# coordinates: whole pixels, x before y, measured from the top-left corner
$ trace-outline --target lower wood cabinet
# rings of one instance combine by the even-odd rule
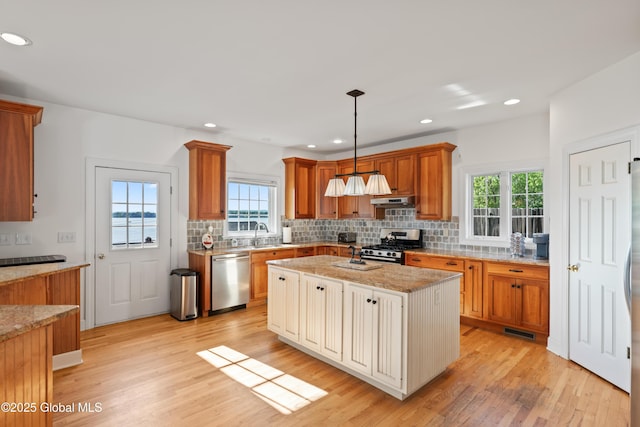
[[[300,342],[309,348],[337,361],[341,361],[343,353],[343,286],[342,282],[321,277],[303,274],[300,289]]]
[[[463,275],[460,281],[460,315],[464,317],[483,318],[483,288],[482,261],[471,260],[457,257],[449,257],[435,256],[427,254],[406,254],[406,265],[449,271],[461,272]]]
[[[270,260],[282,259],[295,257],[295,249],[291,248],[287,249],[280,249],[257,251],[252,251],[251,256],[251,299],[254,300],[267,298],[268,293],[268,281],[269,281],[267,261]]]
[[[346,347],[344,361],[349,367],[372,377],[395,388],[402,388],[402,367],[403,297],[399,294],[386,292],[369,287],[351,283],[347,283],[345,287],[345,326],[344,330]]]
[[[491,321],[515,327],[548,335],[549,329],[549,290],[548,269],[543,267],[512,265],[487,262],[485,275],[486,291],[486,318]]]

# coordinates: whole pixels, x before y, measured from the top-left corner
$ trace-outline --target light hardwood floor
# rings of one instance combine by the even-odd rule
[[[82,332],[83,365],[54,372],[54,403],[73,405],[71,412],[54,413],[54,425],[95,426],[189,426],[267,426],[373,426],[492,426],[505,425],[558,426],[626,426],[629,422],[629,398],[627,394],[577,365],[552,354],[541,345],[471,327],[461,326],[461,357],[437,378],[404,401],[400,401],[341,371],[281,343],[266,327],[266,305],[180,323],[166,314]],[[251,388],[236,382],[195,353],[222,345],[226,346],[324,390],[327,394],[286,416],[257,396]],[[96,412],[82,412],[89,404]]]

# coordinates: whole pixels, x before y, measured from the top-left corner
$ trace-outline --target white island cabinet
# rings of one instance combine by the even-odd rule
[[[401,400],[413,393],[441,373],[459,357],[459,273],[390,264],[369,263],[366,270],[350,269],[344,258],[329,256],[315,256],[302,258],[269,261],[268,328],[277,334],[283,342],[349,373]]]

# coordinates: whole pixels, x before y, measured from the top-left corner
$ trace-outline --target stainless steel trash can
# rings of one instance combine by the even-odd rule
[[[188,269],[173,269],[171,273],[170,294],[170,314],[175,318],[179,320],[188,320],[195,319],[198,313],[197,300],[198,272]]]

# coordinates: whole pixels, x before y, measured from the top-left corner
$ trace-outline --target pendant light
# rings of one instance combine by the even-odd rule
[[[392,194],[390,188],[384,175],[380,174],[378,170],[362,172],[357,171],[357,98],[365,93],[361,91],[356,89],[346,93],[354,98],[354,165],[352,173],[344,174],[336,174],[329,182],[324,196],[330,197],[351,196]],[[362,175],[371,174],[366,186]],[[349,176],[345,186],[342,176]]]

